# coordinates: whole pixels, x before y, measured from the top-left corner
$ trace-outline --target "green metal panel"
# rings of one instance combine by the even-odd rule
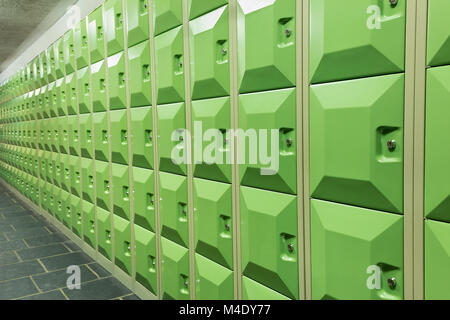
[[[194,189],[194,221],[195,243],[196,252],[219,264],[233,270],[233,232],[232,228],[233,224],[232,219],[232,185],[195,178],[193,183]]]
[[[109,170],[109,163],[97,160],[95,168],[96,172],[96,194],[97,206],[102,208],[108,211],[110,211],[111,188],[111,184]]]
[[[61,187],[61,172],[60,161],[60,157],[59,153],[52,153],[53,174],[53,180],[52,182],[55,186],[60,187]]]
[[[49,120],[51,131],[50,139],[51,143],[51,151],[57,153],[55,152],[59,152],[59,134],[58,119],[56,118],[51,118]]]
[[[66,76],[66,97],[67,111],[69,115],[74,115],[78,113],[77,110],[77,101],[76,80],[76,73],[72,73],[72,74]]]
[[[208,99],[192,102],[193,140],[194,169],[194,176],[207,179],[218,181],[231,183],[232,171],[231,165],[226,160],[231,157],[231,137],[227,137],[226,133],[231,127],[230,99],[227,96],[222,98]],[[215,129],[220,131],[222,141],[218,140],[218,136],[212,136],[210,142],[203,141],[204,136],[201,135],[210,129]],[[209,151],[208,147],[222,143],[221,148],[217,148],[214,153]],[[201,134],[196,134],[195,128],[202,126]],[[204,155],[213,158],[205,160]]]
[[[155,220],[155,179],[153,170],[138,168],[134,167],[133,169],[134,209],[135,214],[134,217],[134,223],[150,231],[154,232],[156,231]]]
[[[41,89],[40,94],[39,101],[42,118],[48,118],[50,117],[49,98],[47,93],[48,87],[48,85],[44,85]]]
[[[185,129],[186,125],[185,110],[185,103],[176,103],[178,104],[162,105],[157,105],[158,131],[158,136],[159,168],[162,171],[185,175],[187,174],[186,160],[186,144]],[[180,163],[174,163],[174,160],[179,161],[173,157],[173,153],[181,159]]]
[[[148,40],[128,49],[128,58],[129,74],[134,75],[129,80],[131,107],[148,106],[152,104],[151,74],[150,69],[150,45]]]
[[[211,0],[207,1],[199,0],[188,0],[189,16],[190,19],[193,19],[210,11],[228,3],[228,0]]]
[[[52,82],[48,84],[46,93],[45,94],[44,118],[49,118],[53,116],[52,114],[53,106],[53,89],[55,85],[55,82]]]
[[[69,152],[69,133],[70,129],[68,125],[68,119],[65,117],[61,117],[58,119],[59,137],[59,151],[64,154],[68,154]]]
[[[450,299],[450,292],[448,289],[450,285],[450,277],[448,272],[450,265],[450,224],[430,220],[426,220],[425,223],[425,299],[430,300],[446,300]]]
[[[99,113],[94,113],[93,116],[94,127],[95,151],[95,156],[96,160],[109,161],[109,157],[108,144],[109,140],[108,129],[108,120],[106,111]]]
[[[81,160],[82,182],[82,194],[83,200],[90,201],[88,202],[94,203],[94,176],[93,163],[92,159],[82,158]]]
[[[157,266],[156,259],[156,235],[153,233],[137,225],[134,226],[135,244],[135,256],[136,276],[136,280],[154,294],[156,294],[157,286],[157,275],[156,270]]]
[[[112,162],[122,164],[128,164],[128,133],[127,118],[127,114],[126,110],[117,110],[110,112],[111,136]]]
[[[39,155],[40,169],[40,177],[43,181],[44,180],[46,179],[47,169],[47,165],[45,157],[45,152],[43,151],[39,151]]]
[[[61,187],[62,189],[68,191],[66,192],[70,192],[70,184],[71,180],[70,173],[70,156],[69,156],[65,154],[60,154],[60,161],[61,181]]]
[[[54,49],[55,69],[56,79],[59,79],[63,77],[65,73],[65,69],[63,45],[63,37],[60,37],[54,44],[53,51]]]
[[[183,15],[182,8],[182,1],[178,0],[153,0],[153,16],[155,35],[158,35],[166,31],[174,28],[182,24]]]
[[[109,0],[105,2],[105,27],[106,37],[107,49],[108,57],[120,51],[124,50],[124,19],[122,7],[122,0]]]
[[[74,36],[74,30],[70,30],[65,33],[63,40],[63,47],[64,57],[65,71],[67,74],[72,73],[75,71],[75,57]],[[79,44],[81,45],[81,41]]]
[[[56,80],[55,61],[55,57],[54,48],[52,44],[50,47],[45,50],[45,53],[47,61],[47,76],[48,82],[52,82]]]
[[[245,300],[290,300],[290,299],[271,289],[262,285],[259,283],[244,276],[242,278],[242,298]]]
[[[187,178],[182,176],[161,172],[159,173],[160,201],[160,217],[161,235],[183,246],[188,247],[189,242],[188,219],[188,205],[187,182]]]
[[[44,131],[45,136],[44,145],[45,150],[49,151],[53,150],[51,149],[52,141],[52,121],[51,123],[50,119],[44,119],[43,122],[45,130]]]
[[[105,58],[104,47],[104,30],[102,12],[102,6],[101,6],[88,15],[88,28],[87,30],[91,63],[92,64],[101,60]]]
[[[46,166],[47,169],[45,177],[47,182],[52,183],[53,183],[53,168],[52,157],[52,153],[50,152],[45,152],[44,155]]]
[[[83,229],[84,237],[83,237],[85,242],[95,249],[96,247],[96,225],[94,205],[92,203],[83,200],[82,208],[83,212]]]
[[[78,120],[78,116],[69,116],[68,119],[69,139],[69,150],[71,155],[77,156],[79,151],[79,143]]]
[[[191,95],[193,100],[230,95],[229,41],[228,8],[224,6],[194,20],[189,23],[190,39],[190,61],[192,70],[191,75]]]
[[[75,196],[72,193],[71,200],[71,218],[72,218],[71,222],[72,228],[72,232],[79,237],[81,237],[82,223],[81,203],[81,199],[79,197]]]
[[[297,232],[297,198],[294,196],[246,187],[241,187],[241,230],[242,264],[242,274],[292,299],[298,299],[299,295],[298,281]]]
[[[88,53],[89,55],[88,46],[88,39],[87,34],[86,19],[82,19],[80,23],[75,26],[73,40],[74,38],[74,55],[78,69],[85,68],[88,64]],[[67,73],[71,73],[68,70]]]
[[[80,192],[81,184],[80,186],[81,180],[81,172],[80,167],[79,158],[74,156],[70,156],[70,186],[71,194],[80,197]]]
[[[128,46],[130,47],[135,45],[145,40],[149,39],[149,7],[148,0],[127,0],[126,3],[127,25],[128,39]]]
[[[156,64],[156,77],[157,99],[157,104],[162,104],[185,101],[184,61],[183,30],[181,26],[156,37],[155,36]]]
[[[130,220],[130,193],[131,191],[129,185],[129,170],[128,166],[116,164],[113,163],[112,166],[113,190],[113,210],[114,214],[120,216],[125,219]]]
[[[97,207],[97,221],[98,243],[98,251],[109,260],[113,259],[112,258],[112,244],[111,221],[111,213],[101,208]]]
[[[90,80],[90,72],[88,66],[82,69],[77,71],[78,89],[78,98],[79,112],[80,114],[87,113],[91,113],[90,93],[91,89]]]
[[[54,107],[55,117],[58,116],[62,117],[67,115],[66,93],[66,85],[65,78],[61,78],[56,81],[56,85],[54,90],[56,91],[56,101],[54,101]]]
[[[448,17],[450,13],[450,2],[443,0],[430,0],[428,3],[428,15],[427,60],[427,66],[434,66],[450,64],[450,33],[447,27],[448,21]]]
[[[276,191],[294,194],[297,192],[296,175],[296,167],[297,163],[296,156],[296,96],[294,88],[275,91],[243,95],[239,96],[239,127],[245,131],[238,144],[241,159],[240,172],[241,184]],[[260,138],[262,134],[260,130],[266,130],[268,136],[266,140]],[[265,159],[257,154],[262,155],[266,154],[269,158]],[[279,155],[273,154],[279,150]],[[280,148],[275,148],[277,143]]]
[[[162,255],[161,268],[162,268],[161,273],[162,299],[169,300],[175,299],[180,300],[187,300],[190,298],[189,285],[189,251],[185,248],[163,237],[161,239],[161,251]]]
[[[60,189],[50,183],[46,186],[48,186],[47,192],[49,196],[48,211],[51,215],[56,216],[58,208],[58,204],[59,194]],[[22,187],[21,193],[25,193],[22,191],[24,191]]]
[[[450,130],[447,118],[450,114],[449,106],[450,90],[450,66],[432,68],[427,70],[426,103],[425,164],[425,214],[427,218],[442,221],[450,222],[450,187],[448,183],[450,176],[450,169],[449,165],[450,153],[444,146],[450,143]]]
[[[233,300],[234,296],[234,279],[232,271],[198,254],[195,255],[196,277],[196,300]]]
[[[310,78],[312,83],[316,83],[400,72],[404,69],[405,55],[406,1],[398,1],[395,5],[391,5],[390,1],[366,0],[349,0],[343,5],[341,1],[327,0],[310,1],[310,15],[311,19],[310,34]]]
[[[93,149],[92,140],[92,116],[89,114],[83,114],[79,116],[80,129],[80,133],[79,135],[81,151],[81,156],[87,158],[92,158]]]
[[[113,215],[114,233],[115,260],[115,264],[125,272],[130,275],[132,271],[131,266],[131,235],[130,222],[116,215]]]
[[[131,129],[133,140],[133,166],[152,169],[154,165],[154,151],[153,144],[154,140],[153,129],[153,124],[152,107],[142,107],[140,108],[131,109]]]
[[[113,110],[118,109],[122,109],[126,108],[126,84],[125,59],[123,50],[117,54],[108,58],[107,62],[109,73],[109,93],[110,109]]]
[[[311,200],[311,247],[312,299],[378,299],[395,300],[403,298],[403,220],[402,216],[318,200]],[[393,288],[388,285],[388,279],[395,278],[397,285]],[[379,277],[377,273],[373,268],[377,268],[379,272]],[[379,288],[377,290],[377,283],[379,278]]]
[[[106,96],[106,61],[102,60],[91,66],[92,83],[91,87],[92,91],[92,96],[93,112],[97,112],[106,111],[107,107]]]
[[[296,79],[296,33],[296,20],[295,16],[296,8],[296,0],[253,1],[238,0],[238,56],[238,70],[239,92],[243,93],[296,86]]]
[[[310,152],[311,172],[310,185],[312,197],[320,199],[355,205],[385,211],[399,213],[403,212],[403,154],[404,78],[403,74],[398,74],[322,85],[312,86],[310,98]],[[388,146],[395,141],[394,145]]]

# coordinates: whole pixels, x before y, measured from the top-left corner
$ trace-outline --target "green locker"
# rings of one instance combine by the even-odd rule
[[[102,60],[92,65],[91,68],[92,83],[91,87],[92,91],[92,96],[93,112],[99,112],[107,110],[106,95],[106,64],[104,60]]]
[[[134,209],[134,223],[154,233],[156,231],[155,222],[155,179],[153,170],[139,168],[133,167]]]
[[[96,228],[95,209],[93,204],[87,201],[83,200],[82,207],[83,214],[82,217],[83,221],[83,225],[84,241],[93,248],[96,249]]]
[[[186,141],[185,130],[186,126],[185,109],[185,103],[176,103],[178,104],[162,105],[157,106],[158,135],[159,169],[162,171],[185,175],[187,174],[186,159]]]
[[[135,45],[145,40],[149,39],[149,7],[148,0],[127,0],[126,3],[127,25],[128,39],[128,46],[130,47]]]
[[[242,265],[242,274],[292,299],[298,299],[299,293],[298,282],[297,231],[297,200],[295,196],[245,187],[241,187],[241,231]]]
[[[125,272],[131,276],[131,253],[132,255],[131,246],[131,233],[130,222],[114,214],[113,216],[114,232],[115,259],[115,264]]]
[[[61,187],[61,172],[60,161],[60,157],[59,153],[52,153],[52,157],[53,173],[53,180],[52,182],[55,186],[60,187]]]
[[[109,260],[112,261],[112,245],[111,222],[111,213],[108,211],[101,208],[97,207],[97,221],[98,243],[98,251]]]
[[[45,180],[50,183],[53,183],[53,179],[54,171],[52,159],[52,153],[50,152],[45,152],[44,155],[44,157],[46,165],[47,170],[46,171]]]
[[[207,1],[199,0],[188,0],[189,16],[190,19],[193,19],[199,16],[219,7],[228,3],[228,0],[211,0]]]
[[[67,115],[66,95],[65,91],[66,89],[65,78],[61,78],[56,81],[56,84],[54,89],[55,91],[56,97],[54,96],[56,100],[54,100],[52,116],[56,117],[58,116],[62,117]]]
[[[105,26],[107,49],[108,57],[120,51],[124,51],[124,19],[122,7],[122,0],[109,0],[105,2]]]
[[[65,73],[64,64],[64,58],[63,43],[63,39],[61,36],[54,44],[54,46],[53,51],[54,49],[55,69],[56,79],[59,79],[63,77]]]
[[[195,255],[196,277],[196,300],[234,300],[234,279],[232,271],[198,254]]]
[[[51,215],[55,216],[56,215],[57,205],[57,200],[59,196],[58,192],[59,190],[59,188],[55,187],[50,183],[47,184],[48,204],[48,211]]]
[[[189,23],[190,58],[191,70],[191,96],[193,100],[215,97],[226,96],[230,94],[230,77],[229,54],[229,35],[228,12],[228,7],[224,6],[194,20]]]
[[[447,18],[450,13],[450,2],[443,0],[432,0],[428,2],[428,14],[427,59],[427,66],[436,66],[450,64],[450,60],[449,56],[450,52],[450,44],[449,42],[450,34],[446,27],[448,20]]]
[[[61,190],[61,196],[60,196],[62,203],[63,206],[62,219],[63,224],[69,229],[71,229],[72,222],[72,218],[71,214],[72,210],[71,205],[71,198],[70,193],[67,192],[63,190]]]
[[[271,289],[262,285],[259,283],[244,276],[242,278],[242,298],[245,300],[290,300],[290,299]]]
[[[82,114],[79,116],[80,132],[79,136],[81,151],[81,156],[83,157],[92,159],[93,152],[92,129],[92,116],[89,114]]]
[[[448,289],[450,284],[450,277],[448,272],[450,264],[450,252],[449,248],[450,224],[430,220],[426,220],[425,223],[425,300],[446,300],[450,299],[450,293]]]
[[[163,237],[161,239],[161,252],[162,256],[161,265],[161,273],[162,299],[167,300],[189,300],[190,296],[189,287],[190,287],[189,278],[189,253],[187,249]]]
[[[403,298],[403,216],[366,209],[317,200],[311,200],[311,245],[312,299],[378,299],[397,300]]]
[[[136,276],[136,280],[154,294],[156,294],[157,289],[156,256],[156,235],[153,233],[135,224],[134,228],[135,242],[135,256]]]
[[[61,180],[61,187],[62,189],[68,191],[66,192],[70,192],[70,183],[71,179],[70,174],[70,156],[69,156],[65,154],[60,154],[60,160]]]
[[[110,110],[125,109],[127,104],[126,95],[126,82],[125,59],[125,55],[123,51],[122,51],[112,56],[107,59],[108,72],[109,80],[109,92]]]
[[[112,162],[120,164],[128,164],[128,135],[127,110],[116,110],[110,112],[110,116],[111,134],[110,139],[111,143],[112,155]]]
[[[75,115],[78,113],[77,100],[76,77],[76,73],[72,73],[72,74],[66,76],[66,99],[67,109],[68,115]]]
[[[46,179],[47,171],[47,164],[45,158],[45,152],[41,150],[40,150],[38,154],[39,155],[40,171],[40,178],[41,180],[45,180]]]
[[[54,46],[52,45],[44,51],[47,58],[47,67],[48,65],[47,74],[48,82],[52,82],[56,80],[55,60]]]
[[[33,202],[38,206],[39,206],[39,179],[35,177],[32,177],[32,182],[34,189],[34,193],[32,199]]]
[[[52,124],[51,119],[44,119],[43,122],[45,130],[44,131],[45,136],[43,137],[45,138],[44,143],[44,149],[48,151],[50,151],[52,150],[51,145],[52,147]]]
[[[72,221],[71,219],[72,232],[76,235],[81,238],[82,232],[82,219],[81,204],[81,200],[78,196],[74,196],[73,192],[71,198],[71,215]]]
[[[96,166],[96,194],[97,206],[98,206],[110,212],[111,189],[111,185],[109,167],[109,162],[97,161],[95,162]]]
[[[128,166],[113,163],[112,166],[113,192],[113,210],[114,214],[130,221],[130,193],[131,191],[129,185],[130,182],[129,177],[129,170]]]
[[[178,0],[153,0],[153,13],[154,29],[155,35],[158,35],[182,24],[183,16],[182,5],[182,1]]]
[[[50,82],[47,87],[47,91],[45,95],[45,100],[44,117],[47,118],[53,117],[53,92],[55,86],[55,82]]]
[[[406,1],[395,1],[394,5],[389,1],[367,0],[349,0],[344,6],[340,1],[328,0],[310,1],[310,15],[311,19],[310,34],[310,79],[312,83],[317,83],[356,78],[400,72],[404,70],[405,58]]]
[[[187,178],[182,176],[161,172],[159,173],[160,201],[160,217],[161,235],[174,242],[187,248],[189,244],[188,215],[188,203]]]
[[[70,194],[58,188],[59,197],[57,200],[57,207],[56,216],[59,221],[62,222],[64,221],[64,217],[66,213],[66,208],[69,204],[69,208],[70,206],[69,198]]]
[[[102,6],[101,6],[88,15],[88,24],[87,31],[89,47],[90,55],[90,59],[91,65],[105,58],[104,47],[104,36],[103,17]]]
[[[450,188],[448,185],[448,180],[450,176],[450,169],[449,165],[450,153],[444,146],[450,142],[449,135],[449,127],[447,119],[450,113],[448,100],[450,96],[450,66],[441,67],[428,69],[427,74],[426,101],[426,123],[425,144],[426,148],[425,157],[425,215],[427,218],[441,221],[450,222],[450,216],[449,212],[450,204]]]
[[[403,212],[403,137],[404,97],[404,74],[385,76],[339,82],[311,87],[310,104],[310,182],[311,196],[315,198],[396,213]]]
[[[233,250],[232,191],[232,185],[200,179],[194,178],[193,184],[194,190],[194,224],[195,248],[196,252],[217,263],[229,269],[233,269]]]
[[[55,153],[59,152],[59,134],[58,119],[56,118],[52,118],[48,120],[51,128],[52,128],[50,137],[51,141],[51,151]]]
[[[77,71],[78,89],[78,105],[80,114],[91,113],[90,93],[91,89],[89,67],[84,68]]]
[[[295,32],[296,28],[296,0],[254,1],[238,0],[238,28],[237,32],[238,38],[238,80],[239,92],[243,93],[290,87],[295,86],[296,80],[296,36]]]
[[[155,37],[156,73],[157,103],[162,104],[185,101],[184,59],[183,30],[181,26]]]
[[[109,162],[109,154],[108,145],[109,141],[108,128],[108,120],[106,112],[101,112],[99,113],[94,113],[93,116],[94,127],[95,151],[95,156],[96,160],[99,160]]]
[[[66,117],[62,117],[58,118],[59,138],[59,151],[63,154],[68,154],[69,152],[69,133],[70,129],[68,125],[68,118]]]
[[[130,96],[131,107],[148,106],[152,104],[151,74],[150,67],[150,44],[148,40],[128,49],[128,62],[129,74],[134,75],[129,78]]]
[[[133,166],[138,167],[152,169],[154,165],[153,131],[153,122],[152,107],[142,107],[140,108],[131,109],[131,131],[133,139]]]
[[[39,109],[41,117],[42,118],[48,118],[50,117],[48,105],[48,98],[47,93],[48,85],[43,85],[45,86],[41,87],[39,99]]]
[[[70,158],[70,186],[71,194],[80,197],[81,187],[81,179],[80,162],[79,158],[75,156],[69,156]]]
[[[89,62],[89,56],[87,30],[86,22],[86,18],[80,21],[80,23],[76,25],[73,32],[74,36],[73,35],[74,43],[74,55],[76,62],[77,68],[79,69],[83,68],[87,66]],[[69,71],[66,72],[69,73]]]
[[[284,89],[269,92],[247,94],[239,96],[239,127],[245,131],[239,139],[238,146],[240,156],[240,177],[242,185],[255,187],[292,194],[296,194],[297,190],[296,169],[297,164],[296,147],[296,98],[295,89]],[[266,139],[261,138],[266,133]],[[278,149],[280,154],[275,155]]]
[[[63,41],[64,63],[65,67],[65,71],[67,74],[72,73],[75,71],[75,58],[74,37],[74,30],[69,30],[64,34]]]
[[[94,203],[94,176],[93,163],[92,159],[82,158],[81,160],[82,182],[82,196],[83,200],[90,201],[88,202]]]
[[[71,155],[77,156],[79,153],[79,149],[80,143],[79,139],[78,122],[78,116],[74,115],[75,116],[69,116],[68,118],[69,142],[69,150]]]

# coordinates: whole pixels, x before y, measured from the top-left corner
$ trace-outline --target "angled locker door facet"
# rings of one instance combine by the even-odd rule
[[[112,258],[112,244],[111,221],[111,213],[108,211],[101,208],[97,208],[97,221],[98,243],[98,251],[109,260],[113,259]]]
[[[134,209],[135,213],[134,218],[134,223],[152,232],[156,232],[155,221],[155,179],[153,170],[139,168],[133,167]]]
[[[87,32],[88,36],[89,48],[91,60],[91,64],[99,61],[105,58],[104,49],[104,34],[102,5],[95,10],[88,16],[88,27]]]
[[[296,20],[295,14],[296,10],[296,0],[280,0],[258,1],[238,0],[238,70],[239,92],[242,93],[291,87],[295,86],[296,44],[295,40]]]
[[[157,276],[156,269],[157,265],[156,256],[156,235],[153,233],[137,225],[134,226],[135,244],[135,254],[136,276],[136,280],[154,294],[156,294],[157,286]]]
[[[349,299],[368,300],[375,299],[398,300],[403,299],[403,216],[317,200],[311,200],[311,243],[312,299]]]
[[[55,57],[55,69],[56,79],[59,79],[63,77],[65,72],[64,65],[64,59],[63,42],[63,38],[59,38],[55,43],[53,48]]]
[[[62,117],[67,115],[66,94],[66,85],[65,78],[61,78],[56,81],[56,87],[55,85],[56,95],[56,101],[54,101],[54,110],[55,108],[57,115],[56,113],[55,117],[58,116]]]
[[[91,66],[92,84],[91,88],[92,90],[92,96],[93,112],[97,112],[106,111],[107,104],[106,103],[106,64],[104,60],[102,60]]]
[[[433,0],[428,2],[428,23],[427,62],[427,66],[433,66],[446,65],[450,64],[450,33],[446,27],[450,13],[450,2],[443,0]]]
[[[127,0],[126,3],[127,23],[128,41],[128,46],[130,47],[135,45],[145,40],[149,39],[149,0]]]
[[[298,293],[297,220],[297,200],[295,196],[245,187],[241,187],[241,230],[242,264],[243,275],[252,279],[292,299],[298,299]]]
[[[406,1],[397,1],[392,6],[390,1],[358,0],[346,1],[345,6],[341,1],[327,0],[311,1],[310,12],[311,19],[310,34],[310,78],[312,83],[318,83],[349,79],[400,72],[404,70],[405,54],[406,6]]]
[[[108,146],[109,142],[108,125],[108,120],[106,112],[93,113],[94,128],[95,150],[95,156],[96,160],[109,161],[109,153]]]
[[[97,206],[98,206],[108,211],[110,211],[111,188],[111,184],[109,172],[109,163],[101,161],[96,161],[96,188]]]
[[[55,61],[55,56],[54,49],[53,45],[51,46],[45,50],[45,53],[47,61],[47,76],[48,82],[52,82],[56,80]]]
[[[247,94],[239,96],[239,127],[246,132],[239,137],[238,146],[240,157],[240,172],[241,184],[243,185],[292,194],[296,194],[297,190],[296,173],[296,117],[296,96],[294,88],[267,92]],[[258,133],[254,133],[255,128]]]
[[[81,156],[83,157],[92,159],[93,151],[93,146],[92,142],[93,137],[92,126],[92,116],[89,114],[83,114],[79,116],[80,131],[79,136],[81,151]]]
[[[117,266],[130,275],[131,275],[131,255],[132,251],[131,244],[131,229],[130,222],[116,215],[113,215],[114,235],[115,257],[115,262]]]
[[[128,133],[127,118],[127,114],[126,110],[116,110],[110,112],[111,133],[110,140],[111,138],[112,160],[115,163],[124,164],[128,164]]]
[[[112,163],[113,195],[113,210],[114,214],[119,216],[125,219],[130,220],[130,193],[131,191],[129,185],[129,170],[128,166],[116,164]]]
[[[153,0],[153,19],[154,23],[155,35],[158,35],[169,30],[181,25],[182,23],[182,18],[183,14],[182,9],[182,1],[178,0]]]
[[[158,104],[164,104],[168,103],[181,102],[185,100],[184,60],[183,30],[181,26],[155,37],[156,73],[157,101]]]
[[[77,156],[79,152],[79,141],[78,120],[78,116],[73,115],[75,116],[69,116],[68,119],[69,140],[69,150],[71,155]]]
[[[218,97],[229,95],[230,91],[229,56],[229,37],[228,14],[228,7],[224,6],[194,20],[189,23],[190,37],[190,61],[192,70],[191,75],[191,95],[194,100],[207,98]]]
[[[264,286],[261,284],[244,276],[242,278],[242,294],[243,300],[291,300],[287,297],[282,295],[276,291]]]
[[[125,60],[125,55],[123,51],[122,51],[108,58],[107,63],[108,67],[109,85],[109,92],[110,108],[111,110],[122,109],[126,109],[126,83]]]
[[[199,0],[188,0],[189,16],[190,19],[198,18],[197,17],[213,10],[228,3],[228,0],[211,0],[207,1]]]
[[[189,253],[187,249],[163,237],[161,239],[161,252],[162,256],[161,265],[161,269],[162,279],[161,283],[162,287],[162,299],[167,300],[188,300],[190,296],[189,289]]]
[[[74,156],[70,156],[70,175],[71,177],[70,182],[71,194],[80,197],[81,183],[81,171],[80,167],[79,158]]]
[[[93,248],[95,249],[96,247],[96,227],[94,205],[91,203],[87,201],[83,201],[82,207],[83,213],[83,225],[84,241],[88,244]]]
[[[77,71],[78,89],[78,99],[79,113],[81,114],[90,113],[91,111],[90,94],[91,90],[90,77],[90,72],[88,67],[82,69]]]
[[[161,172],[159,174],[160,202],[161,235],[174,242],[187,248],[189,243],[188,218],[188,209],[187,178],[182,176]]]
[[[75,115],[78,113],[77,102],[76,80],[76,73],[72,73],[72,74],[66,76],[66,97],[67,111],[69,115]]]
[[[315,198],[391,212],[399,213],[403,212],[403,143],[404,75],[398,74],[312,86],[310,98],[310,149],[311,175],[310,182],[311,196]]]
[[[75,71],[75,53],[74,34],[74,30],[70,30],[65,33],[63,40],[63,47],[64,57],[65,71],[67,74],[72,73]]]
[[[60,160],[61,180],[61,188],[66,191],[70,193],[70,185],[71,181],[70,170],[70,156],[69,156],[65,154],[60,154]]]
[[[83,200],[90,201],[88,202],[94,203],[94,176],[93,163],[92,159],[81,158],[82,184],[82,196]]]
[[[69,153],[69,132],[70,130],[69,125],[68,118],[64,117],[62,117],[58,119],[59,134],[59,146],[60,150],[58,150],[62,153],[67,154]]]
[[[229,269],[233,269],[233,257],[232,202],[232,185],[194,178],[194,218],[195,248],[196,252],[213,261]]]
[[[196,278],[196,300],[234,300],[234,279],[232,271],[206,258],[199,254],[195,254]]]
[[[105,3],[105,29],[106,37],[107,49],[108,57],[124,49],[124,19],[122,7],[122,0],[110,0]]]
[[[152,104],[152,97],[150,63],[150,45],[148,40],[128,49],[128,57],[129,73],[133,75],[129,80],[131,107],[148,106]]]
[[[76,60],[77,68],[80,69],[86,67],[88,64],[88,57],[89,53],[88,48],[88,39],[87,32],[86,19],[82,19],[80,23],[75,26],[74,31],[74,55]]]
[[[133,166],[137,167],[153,169],[154,157],[153,145],[154,141],[153,121],[152,111],[151,107],[143,107],[139,108],[131,109],[131,129],[133,140]]]

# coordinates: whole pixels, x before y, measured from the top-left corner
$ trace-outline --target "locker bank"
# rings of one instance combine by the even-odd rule
[[[0,252],[17,252],[18,261],[0,261],[0,298],[87,299],[264,300],[395,300],[450,299],[450,108],[450,1],[442,0],[82,0],[68,2],[57,18],[38,36],[24,38],[22,47],[0,61],[0,222]],[[36,280],[73,265],[81,265],[81,289],[77,292]],[[25,276],[36,281],[22,295],[9,288],[25,275],[6,278],[1,273],[35,260],[47,268]],[[83,295],[83,286],[105,285],[108,281],[122,288],[115,296]],[[62,236],[60,252],[46,242],[40,247],[37,237]],[[195,132],[201,126],[203,132],[216,132],[215,139]],[[61,257],[76,254],[84,257],[82,262]],[[8,250],[16,239],[23,240],[20,248]],[[32,220],[28,228],[18,226],[23,219]],[[56,260],[69,262],[50,269]]]

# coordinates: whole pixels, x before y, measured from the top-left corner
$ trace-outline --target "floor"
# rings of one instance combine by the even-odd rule
[[[28,209],[16,198],[0,184],[0,300],[18,299],[23,300],[110,300],[138,300],[139,298],[123,285],[102,267],[87,255],[75,244],[42,217]],[[66,284],[68,279],[71,275],[66,272],[68,267],[73,265],[80,266],[81,289],[69,289]]]

